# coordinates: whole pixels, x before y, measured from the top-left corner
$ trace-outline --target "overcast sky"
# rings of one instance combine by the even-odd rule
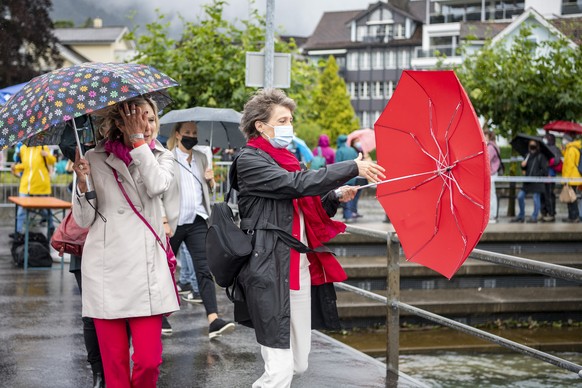
[[[275,25],[281,28],[283,34],[302,36],[308,36],[312,34],[324,11],[332,11],[366,9],[373,0],[275,0]],[[126,15],[130,9],[135,9],[138,13],[136,20],[138,24],[142,25],[155,18],[155,9],[158,8],[172,20],[172,31],[179,31],[181,25],[177,16],[178,12],[188,20],[198,20],[202,13],[202,4],[208,4],[210,0],[148,0],[144,1],[138,0],[101,0],[92,4],[96,6],[104,6],[113,13]],[[253,5],[249,5],[249,0],[228,0],[229,4],[225,6],[224,17],[229,20],[242,19],[248,19],[250,6],[255,7],[264,15],[267,0],[256,0]],[[55,4],[59,0],[54,0]]]

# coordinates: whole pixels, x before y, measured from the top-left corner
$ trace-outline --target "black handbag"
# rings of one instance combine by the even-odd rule
[[[236,223],[232,210],[228,204],[229,192],[224,202],[217,203],[213,205],[206,237],[206,252],[208,264],[217,284],[222,287],[230,287],[234,282],[234,280],[244,265],[250,257],[253,248],[252,235],[240,229]]]

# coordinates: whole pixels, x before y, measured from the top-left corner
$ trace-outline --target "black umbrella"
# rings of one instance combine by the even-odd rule
[[[541,152],[545,155],[548,160],[555,157],[554,153],[548,147],[544,142],[543,144],[542,138],[538,136],[527,135],[520,133],[511,140],[510,144],[518,153],[524,157],[528,156],[529,150],[529,141],[533,140],[537,141]]]

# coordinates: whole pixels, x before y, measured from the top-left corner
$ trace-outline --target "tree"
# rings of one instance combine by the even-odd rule
[[[582,50],[578,47],[572,48],[569,41],[563,37],[538,43],[530,37],[532,31],[528,28],[522,28],[512,43],[502,41],[494,45],[490,41],[479,51],[467,57],[455,71],[470,97],[477,114],[485,118],[485,126],[494,127],[495,131],[507,139],[511,139],[519,132],[533,134],[546,123],[552,120],[580,120],[582,116],[582,81],[579,76],[582,66]],[[507,215],[515,215],[515,202],[510,200]],[[519,166],[513,163],[510,169],[512,175],[518,175]],[[510,198],[515,196],[515,183],[510,184]]]
[[[158,13],[158,21],[146,25],[147,33],[137,38],[138,62],[151,65],[173,77],[180,83],[180,87],[169,91],[180,108],[191,107],[195,105],[212,107],[219,106],[241,110],[253,89],[245,87],[245,56],[247,51],[262,51],[264,44],[264,18],[259,15],[255,9],[250,17],[252,21],[246,20],[240,21],[241,29],[224,19],[222,15],[225,1],[215,0],[211,3],[203,6],[205,18],[197,23],[183,20],[184,26],[182,35],[178,41],[168,37],[168,24],[162,24],[165,16]],[[296,51],[295,45],[277,41],[275,48],[277,52],[289,52]]]
[[[179,109],[200,106],[231,108],[241,112],[245,103],[254,90],[245,86],[245,56],[247,51],[262,51],[264,46],[265,20],[254,10],[247,20],[239,21],[240,28],[222,18],[225,1],[213,0],[211,4],[204,5],[204,18],[196,23],[183,20],[184,26],[181,37],[177,40],[170,38],[168,32],[169,23],[165,23],[165,15],[158,12],[157,21],[146,25],[146,33],[138,37],[132,36],[136,40],[138,54],[134,61],[141,63],[151,65],[174,78],[180,83],[179,87],[169,89],[169,93],[174,100],[173,109]],[[309,127],[309,131],[318,129],[310,122],[311,94],[317,83],[317,70],[316,66],[302,60],[296,55],[298,51],[294,41],[288,43],[278,40],[274,43],[276,52],[292,53],[291,87],[285,92],[299,104],[295,116],[295,127],[298,133]]]
[[[58,42],[52,31],[53,27],[49,14],[52,4],[51,0],[3,0],[0,4],[0,88],[28,81],[32,78],[42,73],[47,68],[55,66],[60,67],[62,62],[56,45]],[[43,64],[46,68],[41,68],[38,64]]]
[[[522,28],[513,43],[506,45],[503,41],[493,45],[490,41],[479,51],[469,56],[455,70],[471,99],[477,113],[484,118],[487,126],[494,126],[496,131],[509,140],[519,132],[533,133],[550,120],[580,120],[582,116],[582,81],[579,76],[582,66],[582,50],[578,47],[574,48],[570,46],[570,42],[562,37],[555,40],[547,40],[538,43],[530,38],[532,32],[527,28]]]
[[[344,81],[339,75],[339,68],[334,57],[330,56],[326,62],[325,66],[319,77],[319,82],[315,91],[313,109],[314,121],[317,123],[324,133],[328,135],[333,142],[341,134],[347,134],[359,128],[359,123],[351,104],[349,95]]]

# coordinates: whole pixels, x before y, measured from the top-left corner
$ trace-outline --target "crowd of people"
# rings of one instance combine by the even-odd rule
[[[548,132],[539,140],[534,137],[528,141],[528,152],[520,163],[520,168],[523,176],[536,178],[547,177],[553,178],[560,175],[564,178],[581,178],[582,174],[580,170],[580,154],[582,146],[582,141],[576,138],[576,132],[568,132],[563,135],[561,151],[556,145],[556,136]],[[556,221],[556,190],[557,186],[555,182],[542,182],[533,180],[529,182],[524,182],[519,189],[517,197],[518,203],[518,211],[516,216],[510,219],[510,223],[532,223],[543,222],[548,223]],[[574,193],[578,192],[574,199],[566,203],[568,216],[562,218],[562,222],[571,223],[578,223],[582,221],[582,202],[580,196],[582,183],[576,182],[568,182],[563,185],[571,187]],[[495,141],[495,134],[491,131],[485,131],[492,178],[499,174],[502,163],[499,148]],[[498,201],[495,180],[492,179],[490,207],[490,224],[498,221]],[[533,202],[533,209],[530,216],[526,218],[526,197],[531,194]],[[542,145],[550,150],[552,158],[541,151]]]
[[[150,97],[139,96],[98,111],[97,141],[72,163],[59,162],[59,170],[75,172],[72,213],[77,225],[89,229],[82,256],[71,257],[70,271],[75,275],[82,298],[83,335],[95,387],[156,387],[162,361],[162,334],[171,332],[171,314],[179,310],[180,300],[203,304],[208,320],[208,338],[213,340],[234,331],[236,323],[220,318],[218,309],[215,284],[206,259],[205,238],[211,213],[210,198],[217,183],[206,150],[197,145],[197,125],[193,122],[176,123],[165,145],[158,140],[159,122],[157,105]],[[338,322],[335,305],[319,306],[312,318],[312,304],[323,300],[312,296],[312,287],[328,290],[331,282],[346,279],[342,267],[322,244],[345,229],[344,223],[331,219],[342,206],[345,222],[357,218],[357,176],[374,183],[384,179],[383,168],[363,156],[344,139],[336,154],[325,134],[320,137],[319,146],[325,159],[325,168],[311,169],[304,165],[287,149],[293,136],[292,120],[295,102],[278,89],[259,90],[245,105],[241,125],[248,144],[237,152],[224,151],[222,157],[233,162],[241,218],[268,220],[294,241],[290,246],[269,230],[255,230],[254,253],[238,275],[235,287],[243,291],[235,302],[235,322],[254,327],[265,365],[264,372],[252,387],[289,387],[294,376],[306,371],[311,339],[312,321]],[[21,195],[50,195],[50,168],[57,164],[57,158],[45,147],[21,147],[19,154],[22,159],[12,170],[21,177]],[[178,253],[181,264],[180,276],[174,273],[176,262],[174,252]]]
[[[89,228],[82,257],[72,257],[70,271],[74,273],[82,296],[83,332],[96,387],[156,387],[162,361],[162,334],[171,332],[170,315],[180,309],[180,300],[203,304],[208,321],[208,336],[211,341],[235,330],[235,323],[219,317],[214,279],[207,262],[205,241],[211,211],[210,198],[217,184],[208,151],[198,144],[198,128],[195,122],[177,122],[164,145],[157,139],[160,126],[157,105],[150,97],[138,96],[94,113],[99,117],[98,139],[82,158],[77,155],[73,164],[61,163],[60,170],[73,170],[77,181],[73,191],[72,216],[80,226]],[[240,126],[247,144],[237,151],[225,149],[221,158],[232,162],[231,181],[237,191],[239,216],[248,225],[253,225],[253,252],[233,284],[234,320],[240,324],[253,327],[264,363],[264,371],[252,387],[289,387],[294,376],[303,373],[308,367],[312,327],[336,328],[339,321],[331,283],[346,280],[345,271],[324,244],[362,216],[358,211],[359,185],[385,180],[384,169],[364,153],[356,138],[350,142],[345,134],[337,137],[337,149],[332,149],[328,135],[321,134],[313,150],[312,166],[304,165],[290,147],[294,137],[293,122],[295,102],[279,89],[258,90],[245,104]],[[536,140],[529,141],[527,154],[520,166],[525,176],[540,177],[551,176],[580,177],[578,167],[582,142],[568,132],[562,139],[562,150],[557,149],[554,135],[548,134],[542,140],[555,156],[549,159],[540,151],[541,143]],[[22,146],[18,153],[20,160],[12,170],[21,177],[20,195],[50,195],[50,170],[58,161],[47,148]],[[512,222],[554,222],[556,215],[555,183],[527,182],[520,187],[518,198],[519,212]],[[485,132],[492,176],[502,173],[503,161],[493,132]],[[568,204],[567,222],[581,222],[577,201]],[[498,205],[495,187],[492,179],[490,222],[496,222]],[[529,193],[533,199],[533,213],[526,219],[524,204]],[[181,261],[180,275],[175,274],[175,252]],[[23,216],[19,213],[15,230],[21,231]],[[332,219],[341,207],[343,222]],[[570,182],[570,186],[580,188],[580,183]]]

